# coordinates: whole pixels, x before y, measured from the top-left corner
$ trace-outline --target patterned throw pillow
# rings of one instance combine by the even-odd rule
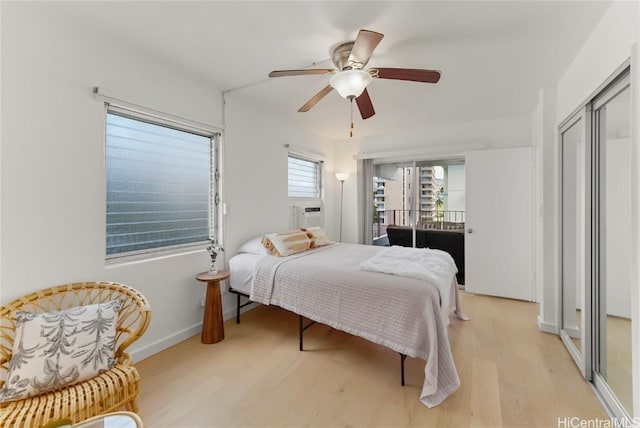
[[[306,232],[311,242],[310,244],[310,248],[314,248],[330,244],[331,242],[328,236],[324,230],[321,227],[318,226],[314,227],[300,229]]]
[[[7,378],[0,392],[0,402],[18,400],[87,380],[111,368],[115,363],[114,359],[117,317],[122,302],[118,299],[106,303],[75,307],[64,311],[37,313],[16,311],[16,328],[12,358],[10,362]]]
[[[262,243],[274,256],[284,257],[310,249],[310,240],[305,231],[297,230],[292,230],[285,232],[268,234],[263,237]]]

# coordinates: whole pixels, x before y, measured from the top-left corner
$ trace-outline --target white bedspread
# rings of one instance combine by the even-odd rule
[[[432,282],[403,276],[395,276],[360,270],[359,265],[389,248],[364,245],[342,244],[319,248],[284,258],[265,257],[257,263],[251,293],[251,300],[265,304],[274,304],[306,317],[387,347],[400,353],[425,360],[425,378],[420,398],[423,403],[429,407],[437,405],[459,387],[460,383],[451,352],[443,313],[448,315],[450,309],[447,304],[441,313],[440,302],[441,294]],[[458,302],[455,277],[449,279],[450,288],[441,295],[452,296],[442,301]]]
[[[451,282],[453,277],[457,272],[457,268],[450,254],[441,250],[422,248],[410,248],[398,246],[393,246],[382,251],[360,264],[360,269],[364,270],[408,277],[425,280],[434,284],[439,291],[441,307],[447,315],[450,307]]]

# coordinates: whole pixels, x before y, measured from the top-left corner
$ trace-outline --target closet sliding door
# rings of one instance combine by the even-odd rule
[[[631,233],[632,207],[631,178],[632,166],[630,84],[629,70],[626,69],[577,113],[560,126],[561,191],[560,236],[560,336],[585,378],[592,382],[613,415],[620,420],[630,417],[633,411],[631,309],[631,282],[633,246]]]
[[[584,376],[589,379],[590,373],[590,297],[587,270],[587,240],[589,236],[587,226],[588,202],[587,198],[588,164],[585,135],[589,125],[588,113],[584,111],[577,114],[564,123],[560,128],[561,186],[561,223],[560,282],[561,286],[560,305],[560,336]]]
[[[594,195],[596,202],[594,206],[595,228],[593,254],[593,262],[595,269],[595,283],[593,288],[594,304],[594,382],[612,411],[619,417],[632,414],[632,382],[631,303],[632,239],[630,232],[631,220],[631,180],[630,95],[629,76],[628,72],[593,101],[593,150],[595,177]]]

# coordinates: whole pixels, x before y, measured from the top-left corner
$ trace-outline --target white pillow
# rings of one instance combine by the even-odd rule
[[[14,401],[57,389],[89,379],[111,368],[115,363],[114,359],[117,317],[122,302],[118,299],[106,303],[75,307],[64,311],[37,313],[16,311],[16,329],[12,356],[8,370],[7,378],[0,392],[0,402]]]
[[[250,240],[245,243],[238,249],[237,253],[246,253],[260,255],[271,255],[271,253],[262,243],[263,236],[261,236]]]

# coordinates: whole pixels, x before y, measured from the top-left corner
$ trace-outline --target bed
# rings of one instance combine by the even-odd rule
[[[435,250],[381,247],[350,244],[332,244],[285,257],[272,256],[259,249],[234,256],[229,262],[231,274],[229,291],[238,294],[238,321],[241,295],[246,296],[253,302],[279,306],[303,317],[364,338],[398,352],[404,362],[405,355],[425,360],[425,378],[420,399],[428,407],[436,406],[459,387],[460,383],[451,352],[446,329],[452,310],[460,319],[466,319],[460,311],[455,276],[455,265],[451,259],[452,269],[437,268],[443,264],[420,270],[420,275],[404,276],[405,272],[390,272],[402,265],[397,260],[385,258],[392,254],[404,259],[436,253],[448,263],[448,254]],[[303,327],[301,323],[300,330],[301,348]]]

